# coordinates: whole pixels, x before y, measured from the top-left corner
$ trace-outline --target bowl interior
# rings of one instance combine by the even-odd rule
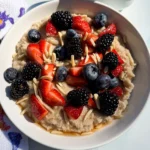
[[[144,106],[147,100],[150,87],[150,80],[149,76],[150,72],[150,61],[148,51],[141,37],[135,28],[122,16],[118,13],[112,9],[104,5],[91,2],[75,0],[70,1],[66,0],[61,1],[53,0],[38,7],[32,10],[19,20],[12,28],[6,36],[3,41],[1,45],[0,54],[0,84],[1,82],[0,91],[0,98],[2,106],[10,119],[21,131],[31,138],[42,144],[52,147],[62,149],[80,149],[93,148],[104,144],[116,138],[132,124],[140,113]],[[126,37],[127,41],[127,47],[130,49],[133,56],[137,63],[137,67],[135,71],[136,76],[134,80],[135,87],[131,97],[129,101],[129,105],[125,113],[123,118],[114,122],[103,129],[89,136],[73,137],[53,135],[47,132],[41,128],[32,123],[27,121],[24,117],[20,115],[20,108],[11,100],[6,97],[6,90],[5,90],[8,85],[3,78],[3,73],[7,68],[11,66],[12,62],[12,55],[15,51],[15,47],[17,43],[25,32],[30,28],[32,24],[43,19],[45,17],[49,16],[58,9],[61,10],[68,10],[74,13],[87,14],[92,16],[98,12],[104,12],[108,14],[109,18],[109,22],[113,22],[117,25],[117,29],[122,35]]]

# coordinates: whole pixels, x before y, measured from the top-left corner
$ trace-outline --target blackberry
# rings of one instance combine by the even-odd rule
[[[68,11],[58,11],[54,13],[51,15],[52,24],[53,23],[58,30],[66,30],[72,28],[72,17],[70,12]]]
[[[69,60],[71,57],[71,55],[74,55],[75,59],[78,59],[82,57],[83,53],[82,48],[81,50],[81,45],[80,38],[76,37],[78,38],[73,38],[69,40],[66,44],[67,54]]]
[[[84,88],[81,88],[73,90],[68,93],[67,98],[68,103],[76,107],[81,106],[87,105],[88,103],[89,96],[89,92]]]
[[[41,66],[38,64],[34,62],[31,62],[27,63],[23,69],[22,73],[23,79],[28,81],[33,79],[34,78],[38,78],[40,74],[41,70]]]
[[[102,62],[104,66],[109,66],[107,67],[111,70],[115,69],[118,65],[118,59],[117,55],[112,52],[108,52],[110,53],[107,53],[104,57]]]
[[[29,87],[26,81],[22,79],[17,79],[11,84],[10,91],[10,95],[14,100],[15,98],[15,100],[20,98],[24,96],[26,93],[27,95],[29,91]]]
[[[119,97],[116,95],[107,91],[104,92],[99,94],[100,109],[100,112],[104,115],[109,116],[113,115],[117,108],[119,103]]]
[[[103,53],[104,55],[106,51],[109,50],[110,47],[114,39],[114,35],[110,34],[104,34],[104,35],[98,38],[96,42],[96,49],[97,51]]]

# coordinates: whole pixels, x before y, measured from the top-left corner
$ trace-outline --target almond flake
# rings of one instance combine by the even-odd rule
[[[60,41],[61,46],[65,45],[64,44],[62,37],[62,33],[60,32],[58,32],[58,34]]]
[[[84,63],[88,63],[87,62],[89,58],[89,55],[86,55]]]
[[[56,61],[56,54],[54,53],[52,53],[52,63],[55,63]]]
[[[99,98],[98,94],[94,94],[94,99],[96,103],[97,108],[100,109]]]
[[[84,41],[87,39],[88,35],[88,33],[86,32],[83,38],[83,42]]]
[[[75,65],[74,55],[71,55],[71,64],[73,68]]]
[[[85,55],[88,55],[88,47],[86,43],[85,46]]]
[[[94,48],[96,45],[92,37],[90,40],[90,41],[92,44]]]

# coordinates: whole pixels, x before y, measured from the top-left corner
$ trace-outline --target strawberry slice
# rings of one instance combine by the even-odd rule
[[[32,94],[30,97],[31,109],[31,111],[35,118],[39,120],[42,120],[48,113],[47,109],[45,109],[45,108],[35,95],[36,94]]]
[[[85,59],[84,57],[84,59],[79,61],[78,66],[82,67],[87,64],[91,63],[95,63],[94,62],[93,58],[89,55],[89,59],[85,62],[86,57]]]
[[[121,96],[123,95],[123,91],[121,87],[118,86],[110,90],[110,92],[115,94],[120,97]]]
[[[94,100],[91,98],[88,100],[88,106],[92,108],[96,108],[96,104]]]
[[[39,88],[43,98],[46,97],[49,92],[53,87],[53,83],[45,79],[41,79],[39,83]]]
[[[118,77],[121,73],[123,71],[123,67],[120,65],[118,66],[113,70],[112,69],[111,73],[114,77]]]
[[[40,51],[39,44],[34,43],[30,43],[27,48],[27,55],[30,60],[38,63],[42,65],[44,61],[43,60],[42,53]]]
[[[44,39],[42,39],[43,40],[40,40],[39,45],[40,51],[43,53],[41,54],[45,54],[46,51],[49,51],[51,44]]]
[[[72,67],[71,69],[70,67],[69,73],[73,76],[80,76],[82,72],[82,69],[84,68],[80,67]]]
[[[56,36],[58,32],[57,30],[50,20],[49,20],[46,25],[46,36]]]
[[[83,86],[87,85],[87,81],[82,77],[77,77],[69,75],[68,75],[66,79],[66,82],[68,85],[77,87],[80,86],[78,87]]]
[[[120,65],[124,63],[124,62],[115,49],[113,49],[112,52],[116,54],[118,58],[118,61]]]
[[[103,35],[108,33],[111,34],[115,35],[117,31],[116,26],[113,22],[112,24],[111,24],[99,34],[99,37],[103,36]]]
[[[74,24],[76,22],[83,21],[82,17],[80,16],[74,16],[73,19]]]
[[[55,65],[53,64],[47,64],[42,68],[41,72],[41,76],[48,76],[52,78],[53,81],[54,75],[54,71]]]
[[[49,105],[52,106],[64,106],[66,102],[65,101],[64,97],[55,89],[53,89],[49,91],[45,97],[43,97],[45,102]]]
[[[88,36],[85,42],[86,42],[88,46],[92,46],[93,48],[93,45],[91,41],[92,38],[94,42],[98,39],[98,36],[94,34],[90,33],[92,34],[88,34]]]
[[[68,116],[69,117],[73,119],[78,119],[80,116],[82,112],[83,108],[83,106],[79,107],[67,106],[63,108],[65,109],[64,110]]]

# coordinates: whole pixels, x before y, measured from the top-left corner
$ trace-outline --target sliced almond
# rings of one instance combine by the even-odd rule
[[[91,42],[93,47],[97,46],[96,45],[92,37],[90,40],[90,42]]]
[[[75,63],[74,55],[71,55],[71,64],[73,68],[76,64]]]
[[[97,108],[100,109],[99,98],[98,94],[94,94],[94,99],[96,103]]]
[[[83,38],[83,42],[84,41],[86,40],[88,36],[88,32],[86,32]]]
[[[61,44],[62,47],[64,44],[62,36],[62,33],[60,32],[58,32],[59,39]]]

